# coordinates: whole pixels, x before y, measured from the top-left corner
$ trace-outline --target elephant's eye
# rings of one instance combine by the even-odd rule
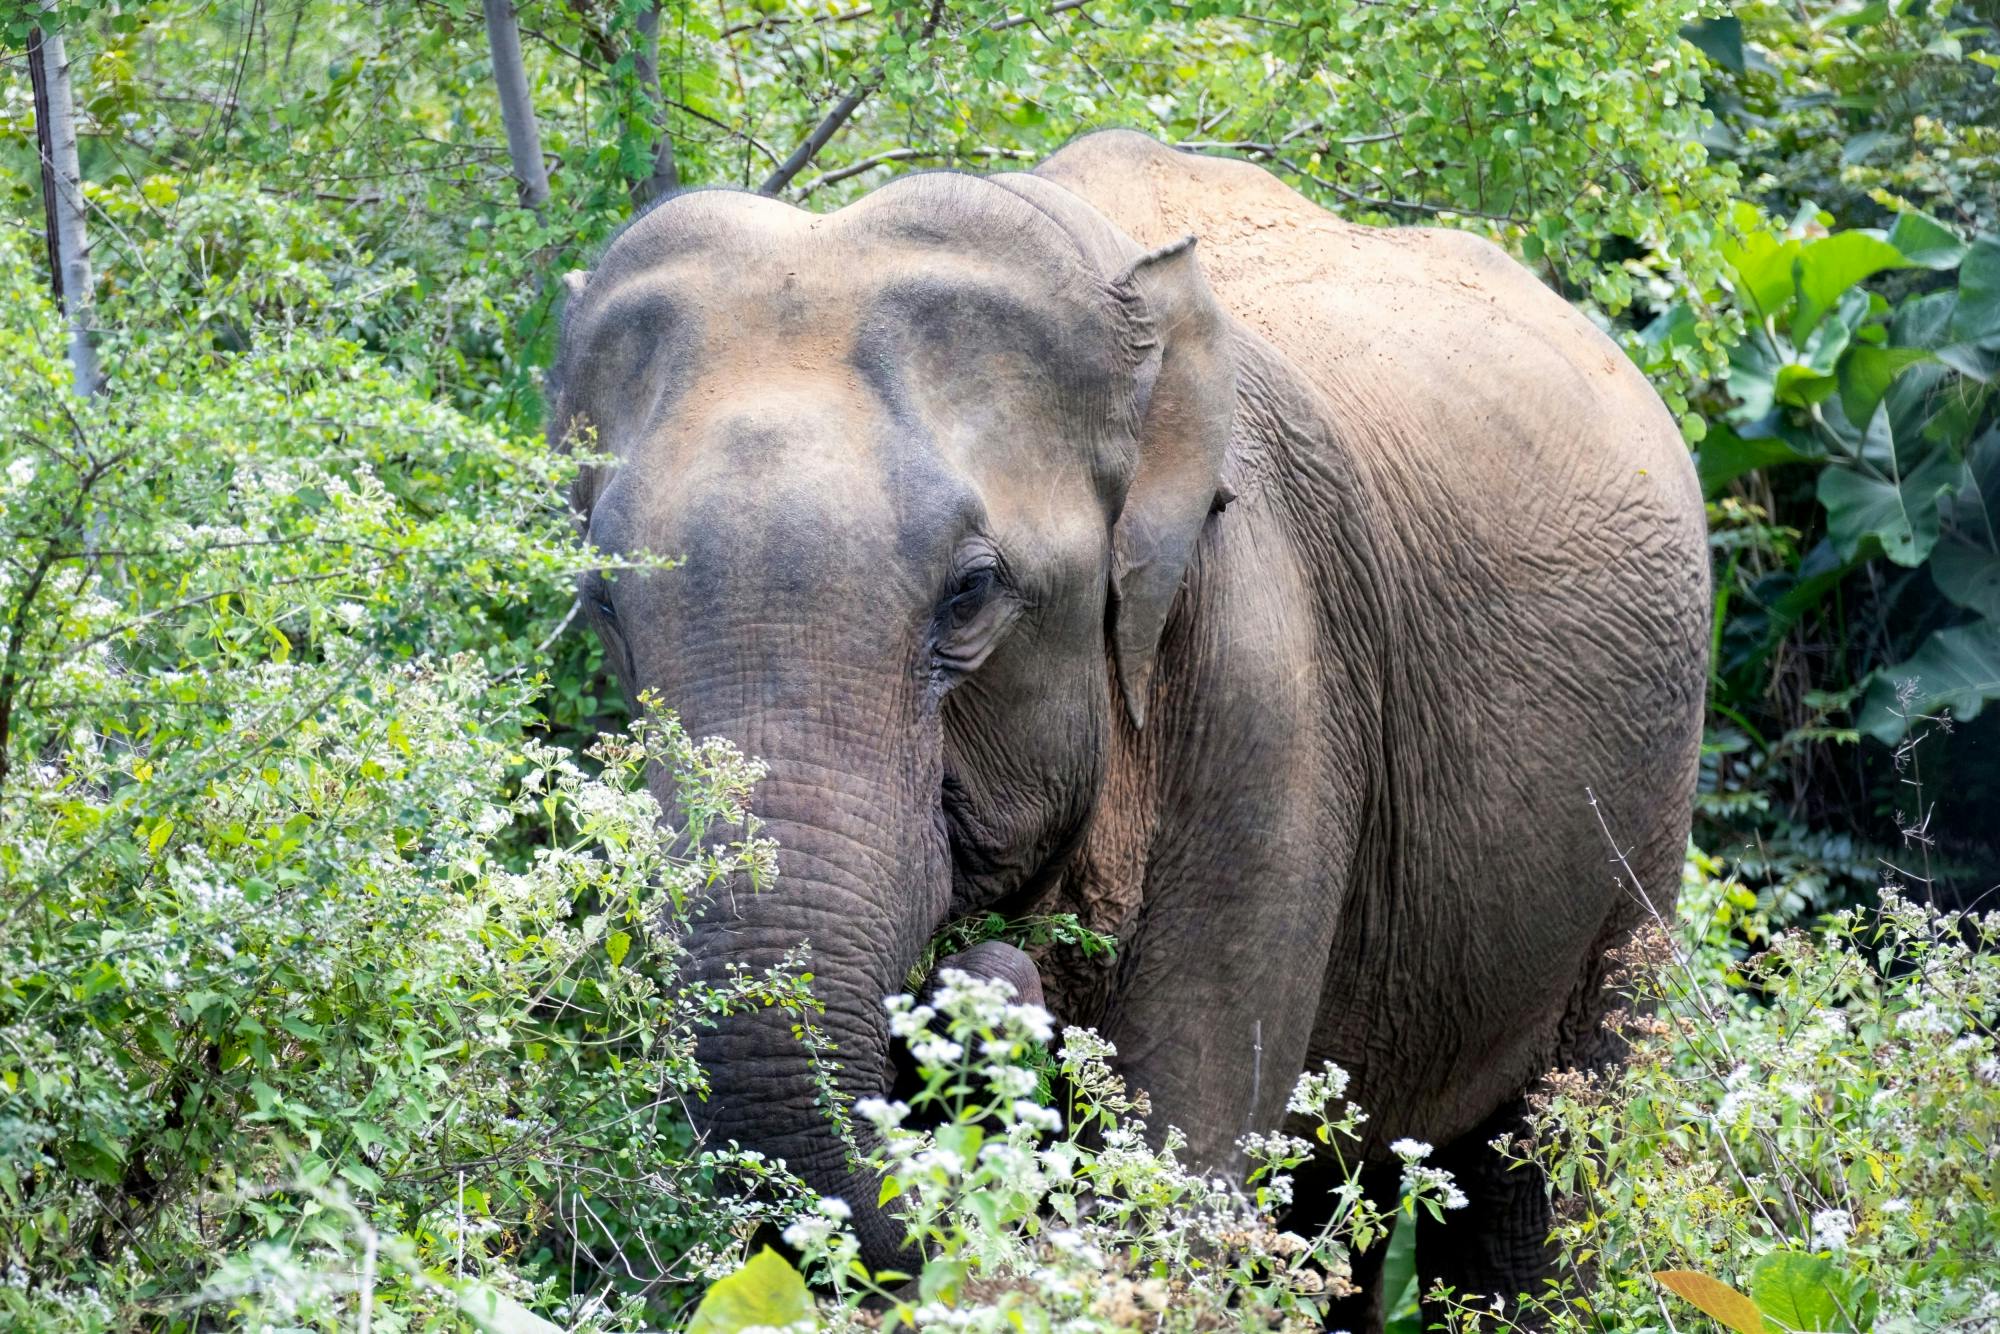
[[[598,615],[608,621],[616,622],[616,611],[612,602],[609,582],[601,574],[592,573],[585,578],[581,591],[582,598]]]
[[[981,566],[967,572],[962,576],[947,606],[945,621],[951,629],[959,629],[970,623],[991,597],[998,577],[993,566]]]
[[[1021,610],[1019,599],[1008,591],[996,563],[986,561],[964,568],[937,612],[933,660],[941,681],[948,685],[977,670]]]

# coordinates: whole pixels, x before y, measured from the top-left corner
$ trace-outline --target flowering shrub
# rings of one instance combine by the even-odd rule
[[[1992,1148],[2000,1138],[2000,1060],[1994,1034],[2000,1003],[2000,914],[1940,913],[1887,886],[1874,910],[1837,913],[1819,932],[1783,931],[1758,955],[1739,962],[1727,941],[1762,932],[1749,897],[1697,857],[1682,892],[1678,941],[1661,931],[1639,942],[1628,959],[1636,992],[1656,1010],[1622,1018],[1632,1061],[1614,1074],[1552,1077],[1534,1118],[1535,1142],[1514,1149],[1546,1167],[1561,1204],[1556,1237],[1565,1260],[1561,1281],[1529,1301],[1527,1325],[1555,1330],[1663,1331],[1698,1321],[1686,1299],[1737,1331],[1778,1327],[1883,1334],[2000,1330],[2000,1203],[1994,1192]]]
[[[1053,1059],[1065,1107],[1061,1113],[1036,1099],[1043,1048],[1056,1035],[1041,1008],[1014,1004],[1010,985],[946,969],[928,1005],[903,995],[888,999],[892,1030],[908,1044],[923,1084],[908,1102],[867,1099],[852,1109],[882,1136],[870,1163],[883,1175],[880,1199],[905,1222],[917,1272],[870,1272],[861,1263],[846,1201],[822,1199],[783,1233],[830,1296],[818,1307],[792,1268],[768,1252],[712,1288],[691,1328],[698,1334],[728,1334],[752,1326],[958,1329],[979,1331],[1257,1328],[1318,1331],[1327,1298],[1351,1293],[1348,1247],[1365,1247],[1383,1234],[1391,1219],[1362,1196],[1355,1169],[1346,1172],[1331,1219],[1311,1237],[1283,1230],[1276,1218],[1293,1199],[1290,1172],[1315,1151],[1340,1153],[1356,1137],[1365,1115],[1344,1098],[1348,1076],[1334,1065],[1303,1075],[1288,1110],[1310,1121],[1322,1148],[1287,1134],[1252,1134],[1240,1142],[1251,1166],[1244,1184],[1194,1171],[1178,1158],[1185,1141],[1171,1128],[1158,1149],[1145,1138],[1147,1102],[1111,1069],[1112,1046],[1089,1030],[1065,1029]],[[1403,1139],[1403,1209],[1438,1211],[1465,1203],[1448,1173],[1422,1164],[1431,1147]],[[872,1297],[886,1310],[863,1309]]]
[[[682,982],[676,933],[692,902],[720,876],[769,874],[770,850],[747,825],[743,806],[758,767],[722,744],[690,744],[666,719],[578,755],[535,740],[537,683],[524,675],[588,557],[557,504],[567,463],[418,397],[352,343],[307,321],[234,356],[211,356],[200,332],[112,330],[105,342],[118,393],[85,403],[69,397],[53,314],[16,242],[0,236],[0,1235],[0,1326],[10,1330],[209,1326],[233,1316],[289,1326],[421,1322],[470,1301],[538,1306],[585,1327],[608,1322],[633,1299],[703,1275],[757,1208],[711,1200],[716,1173],[783,1182],[773,1165],[696,1150],[677,1104],[703,1087],[692,1057],[694,1029],[731,1004],[810,1005],[794,976],[741,977],[713,991]],[[676,774],[684,804],[672,823],[717,835],[680,857],[640,776],[652,764]]]

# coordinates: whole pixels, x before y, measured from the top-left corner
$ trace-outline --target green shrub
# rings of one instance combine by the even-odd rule
[[[715,1172],[770,1176],[757,1162],[694,1150],[677,1100],[700,1093],[693,1032],[731,1004],[809,1005],[796,978],[772,974],[704,992],[679,981],[676,933],[708,883],[770,867],[742,812],[757,767],[718,742],[692,745],[666,720],[577,756],[533,738],[538,681],[524,674],[586,555],[557,504],[568,464],[430,401],[341,336],[338,302],[231,355],[207,349],[205,332],[114,327],[106,346],[117,394],[83,403],[70,397],[49,307],[16,244],[0,246],[0,1132],[0,1323],[11,1329],[183,1328],[229,1316],[332,1328],[371,1301],[377,1329],[498,1293],[589,1324],[703,1274],[746,1213],[707,1202]],[[675,857],[641,773],[650,763],[678,774],[685,803],[674,824],[740,830],[693,859]]]
[[[1563,1074],[1550,1078],[1533,1117],[1534,1139],[1513,1151],[1547,1170],[1558,1199],[1562,1278],[1516,1313],[1524,1325],[1555,1330],[1663,1331],[1700,1321],[1673,1293],[1694,1295],[1739,1331],[1754,1325],[1721,1286],[1749,1295],[1764,1317],[1787,1328],[1869,1334],[1992,1330],[2000,1320],[2000,1199],[1995,1198],[1992,1147],[2000,1137],[2000,914],[1940,913],[1887,886],[1876,908],[1838,913],[1821,932],[1783,931],[1746,961],[1735,943],[1763,931],[1752,897],[1702,856],[1690,863],[1673,934],[1660,927],[1626,954],[1637,998],[1652,1010],[1622,1017],[1631,1063],[1610,1075]]]

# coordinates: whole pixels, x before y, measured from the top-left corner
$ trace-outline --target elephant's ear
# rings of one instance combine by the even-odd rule
[[[1222,489],[1221,476],[1235,405],[1235,369],[1227,323],[1195,259],[1195,238],[1191,235],[1138,258],[1113,281],[1119,296],[1141,312],[1143,357],[1138,370],[1139,434],[1135,472],[1113,532],[1112,581],[1112,639],[1120,686],[1133,727],[1144,727],[1149,689],[1162,633],[1205,523]]]

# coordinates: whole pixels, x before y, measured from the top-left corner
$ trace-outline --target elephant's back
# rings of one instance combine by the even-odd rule
[[[1647,382],[1610,339],[1497,246],[1469,233],[1439,228],[1378,228],[1346,223],[1251,162],[1175,151],[1135,131],[1109,131],[1078,139],[1035,170],[1084,197],[1141,245],[1157,246],[1194,233],[1203,270],[1226,309],[1297,365],[1332,401],[1347,447],[1364,456],[1450,441],[1432,469],[1477,481],[1482,498],[1530,479],[1541,497],[1596,488],[1600,478],[1524,474],[1540,462],[1618,473],[1644,468],[1675,492],[1663,501],[1700,517],[1699,491],[1678,431]],[[1594,437],[1579,451],[1572,434],[1587,423]]]

